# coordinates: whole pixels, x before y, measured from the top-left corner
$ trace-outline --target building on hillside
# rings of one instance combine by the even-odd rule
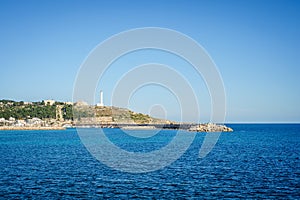
[[[44,100],[44,105],[49,105],[51,106],[57,101],[53,100]]]

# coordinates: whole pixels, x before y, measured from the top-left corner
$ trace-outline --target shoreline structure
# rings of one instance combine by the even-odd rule
[[[184,130],[195,132],[231,132],[234,130],[224,125],[215,124],[211,123],[203,124],[190,124],[186,123],[184,124],[112,124],[100,125],[90,124],[75,126],[0,126],[0,131],[3,130],[65,130],[68,128],[120,128],[126,130],[148,130],[163,129]]]
[[[8,100],[0,100],[0,130],[63,130],[69,128],[119,128],[129,130],[140,130],[163,129],[177,129],[198,132],[230,132],[234,130],[224,125],[211,123],[200,124],[192,123],[180,123],[171,121],[164,119],[158,119],[142,113],[137,113],[125,108],[121,108],[110,106],[104,106],[102,94],[100,104],[90,105],[82,101],[74,103],[70,102],[59,102],[52,100],[46,100],[39,102],[19,102]]]

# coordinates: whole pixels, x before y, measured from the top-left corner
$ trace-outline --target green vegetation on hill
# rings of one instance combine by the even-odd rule
[[[145,123],[149,123],[153,121],[151,117],[148,115],[147,115],[140,113],[135,113],[130,111],[130,117],[135,123],[139,123],[143,124]]]
[[[105,120],[111,120],[111,122],[122,123],[134,123],[141,124],[160,123],[164,124],[166,123],[170,123],[166,120],[162,119],[157,119],[145,114],[139,113],[134,112],[128,109],[115,107],[107,106],[92,106],[86,105],[80,106],[80,105],[74,107],[74,119],[79,120],[86,118],[96,117],[97,118],[106,118]],[[106,117],[110,117],[112,119],[109,119]]]
[[[54,104],[50,106],[51,105],[44,105],[44,102],[34,102],[25,104],[23,101],[17,102],[9,100],[0,100],[0,118],[4,118],[7,120],[11,117],[15,118],[16,119],[26,119],[36,117],[36,118],[45,119],[55,119],[56,117],[56,105],[63,105],[63,103],[61,102],[57,102]],[[72,119],[73,117],[72,109],[72,105],[64,105],[62,111],[63,109],[63,115],[64,119]]]
[[[61,106],[62,115],[64,120],[74,120],[72,119],[80,120],[84,118],[89,118],[94,117],[98,118],[105,117],[111,117],[111,122],[126,123],[135,123],[139,124],[152,123],[168,123],[167,120],[153,118],[148,115],[140,113],[136,113],[127,109],[123,108],[104,106],[101,107],[97,106],[86,105],[80,106],[67,105],[62,102],[56,102],[52,105],[45,105],[44,101],[38,102],[34,102],[26,103],[22,101],[18,102],[9,100],[0,100],[0,118],[5,118],[7,121],[11,116],[17,120],[22,119],[38,118],[43,119],[56,119],[56,113],[57,105]]]
[[[109,107],[106,106],[102,107],[96,107],[95,111],[96,115],[96,117],[112,117],[114,122],[125,123],[129,123],[133,122],[138,124],[155,123],[167,123],[167,120],[161,119],[157,119],[145,114],[139,113],[134,112],[128,109],[115,107]]]

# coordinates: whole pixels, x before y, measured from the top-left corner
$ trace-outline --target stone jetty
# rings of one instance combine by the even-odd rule
[[[192,126],[188,129],[189,131],[198,132],[232,132],[233,130],[233,129],[224,125],[220,125],[212,123],[209,123],[205,124],[201,124]]]

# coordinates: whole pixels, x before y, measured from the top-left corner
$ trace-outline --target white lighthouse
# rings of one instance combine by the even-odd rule
[[[103,107],[104,106],[103,101],[103,92],[101,89],[100,94],[100,103],[97,104],[97,106],[99,106]]]

